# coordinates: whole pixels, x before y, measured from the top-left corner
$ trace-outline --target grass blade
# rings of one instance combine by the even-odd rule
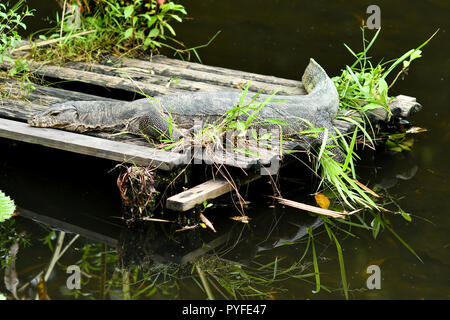
[[[316,290],[311,291],[314,293],[319,293],[320,291],[321,286],[320,283],[320,277],[319,270],[316,253],[313,235],[312,230],[311,228],[307,228],[311,241],[312,247],[313,260],[314,272],[316,284]]]

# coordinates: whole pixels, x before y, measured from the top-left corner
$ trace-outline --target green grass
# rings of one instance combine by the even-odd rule
[[[390,99],[388,91],[395,83],[400,76],[411,66],[411,62],[421,57],[422,52],[421,49],[436,35],[437,31],[429,38],[416,48],[408,51],[398,58],[396,58],[383,62],[373,63],[368,53],[373,46],[381,30],[380,28],[369,42],[365,36],[365,28],[362,26],[362,44],[363,50],[357,53],[344,43],[344,45],[353,57],[356,59],[351,66],[347,65],[342,71],[341,75],[332,78],[335,84],[339,94],[341,109],[348,110],[355,110],[359,112],[363,115],[368,111],[379,108],[383,108],[390,113],[389,105]],[[401,68],[390,84],[386,83],[388,77],[399,65]]]

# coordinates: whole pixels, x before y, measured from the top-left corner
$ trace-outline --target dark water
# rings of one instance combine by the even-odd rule
[[[365,153],[358,169],[365,183],[385,187],[405,212],[412,213],[412,223],[399,216],[388,216],[397,234],[422,258],[422,263],[387,229],[374,240],[369,232],[355,228],[351,230],[355,237],[340,234],[340,238],[351,299],[450,299],[450,235],[448,168],[449,148],[450,52],[450,4],[443,0],[425,1],[379,1],[382,31],[372,51],[374,62],[381,58],[395,58],[422,43],[439,27],[441,32],[423,49],[423,58],[414,61],[407,77],[396,84],[391,93],[415,96],[425,108],[409,121],[429,131],[416,136],[413,151],[399,154]],[[177,262],[204,242],[212,241],[215,237],[207,231],[178,236],[172,241],[160,240],[168,228],[152,225],[140,233],[127,231],[120,219],[120,201],[115,185],[114,163],[29,145],[17,144],[1,140],[0,189],[10,195],[19,206],[37,214],[58,219],[59,229],[70,231],[73,225],[79,226],[81,235],[64,255],[48,280],[48,295],[54,299],[70,299],[64,266],[80,264],[85,272],[97,275],[82,285],[80,298],[122,298],[127,291],[119,256],[132,264],[148,265],[151,258],[164,264],[154,269],[143,268],[136,277],[138,283],[131,286],[131,295],[138,293],[138,299],[206,299],[198,273],[190,264],[175,274],[176,266],[167,262]],[[354,61],[342,43],[356,50],[361,48],[360,23],[370,2],[352,1],[220,1],[183,1],[190,18],[176,28],[178,37],[190,47],[204,43],[219,30],[223,31],[212,45],[200,51],[203,63],[213,65],[295,79],[299,78],[310,57],[314,57],[331,75],[336,75],[343,66]],[[233,207],[219,207],[205,212],[219,230],[231,230],[228,246],[220,247],[221,261],[198,264],[211,277],[216,276],[233,288],[244,278],[242,271],[273,280],[274,266],[283,271],[302,257],[308,237],[301,237],[304,225],[314,225],[314,219],[293,210],[267,207],[270,203],[261,197],[263,186],[249,195],[253,201],[246,213],[255,219],[250,228],[230,222],[226,217],[233,213]],[[320,225],[314,232],[322,283],[330,292],[323,289],[318,293],[311,293],[315,288],[314,278],[275,277],[281,281],[263,285],[254,279],[244,282],[242,294],[270,292],[270,299],[343,299],[337,251]],[[31,238],[31,246],[20,246],[16,264],[20,287],[33,279],[50,261],[52,253],[42,239],[52,230],[19,216],[15,221],[16,232],[26,231]],[[29,1],[30,5],[38,10],[32,26],[35,30],[49,24],[41,20],[59,8],[53,2]],[[379,265],[382,277],[380,290],[366,290],[366,268],[371,264]],[[312,254],[308,251],[300,266],[291,275],[312,273]],[[300,201],[308,199],[294,194],[302,194],[304,185],[298,184],[298,191],[288,186],[285,193]],[[21,296],[35,296],[37,283],[31,281],[29,287],[19,292]],[[89,269],[89,263],[102,266],[100,252],[105,252],[106,270]],[[0,293],[9,294],[4,285],[0,284]],[[256,271],[259,266],[271,263],[269,267]],[[224,298],[221,294],[213,290],[216,298]],[[100,291],[103,282],[109,290]],[[65,243],[74,235],[66,234]],[[235,247],[230,245],[241,240]]]

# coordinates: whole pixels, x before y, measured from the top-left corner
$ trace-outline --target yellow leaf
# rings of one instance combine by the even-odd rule
[[[245,216],[238,216],[230,217],[230,219],[244,223],[250,223],[248,222],[252,219],[250,217],[243,215]]]
[[[376,197],[379,197],[379,195],[377,194],[372,190],[363,184],[356,180],[352,179],[353,183],[354,182],[360,187],[369,193]]]
[[[320,207],[324,209],[328,209],[330,204],[330,200],[325,195],[321,193],[317,193],[315,196],[315,199],[317,203]]]
[[[317,207],[290,200],[284,199],[279,197],[269,196],[268,197],[278,200],[281,204],[296,208],[307,211],[319,214],[324,215],[330,216],[336,218],[342,218],[346,217],[343,215],[349,215],[359,210],[352,211],[351,213],[342,212],[338,212],[331,210]]]

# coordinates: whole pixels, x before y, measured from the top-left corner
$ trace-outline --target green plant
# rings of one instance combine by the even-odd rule
[[[86,60],[99,60],[102,56],[114,53],[122,55],[137,56],[143,53],[151,53],[163,46],[166,40],[174,40],[176,33],[172,22],[182,22],[182,16],[188,14],[183,6],[172,2],[152,0],[147,1],[141,0],[131,0],[127,1],[121,0],[85,0],[82,4],[78,1],[72,1],[67,14],[57,15],[56,19],[57,27],[50,29],[50,35],[39,34],[40,40],[59,39],[55,47],[34,50],[34,58],[42,60],[53,60],[60,59],[63,63],[65,59]]]
[[[415,49],[411,49],[400,57],[383,63],[378,63],[375,67],[367,53],[377,38],[381,29],[376,32],[370,42],[365,39],[365,28],[362,27],[363,51],[356,53],[346,45],[345,46],[356,59],[351,66],[346,66],[340,76],[332,78],[336,86],[340,100],[340,108],[344,111],[355,110],[364,117],[368,117],[365,113],[375,109],[384,108],[390,115],[389,103],[391,99],[388,91],[406,69],[410,66],[411,62],[421,56],[421,49],[433,38],[436,33]],[[354,161],[358,156],[355,151],[356,141],[360,132],[365,143],[375,149],[375,144],[370,129],[370,121],[364,121],[350,115],[337,117],[340,119],[348,121],[355,125],[354,131],[344,135],[335,127],[335,137],[325,131],[323,142],[319,150],[315,151],[314,162],[314,170],[321,179],[319,187],[324,183],[336,191],[344,202],[352,208],[352,203],[357,203],[365,207],[379,209],[379,207],[372,198],[368,196],[369,191],[356,180],[356,173],[354,167]],[[345,157],[345,163],[338,163],[332,155],[332,149],[339,145]],[[385,78],[402,62],[403,66],[389,86]],[[321,128],[312,128],[303,133],[310,134],[317,134],[325,130]],[[388,141],[389,146],[395,144],[391,141],[402,136],[391,135]],[[401,148],[407,150],[409,145],[400,144],[397,149]]]
[[[16,209],[15,205],[13,200],[12,200],[1,191],[0,192],[0,222],[2,222],[10,218],[13,214]]]
[[[147,1],[139,0],[129,1],[127,6],[125,1],[111,1],[104,0],[105,6],[103,10],[105,23],[111,27],[111,31],[121,36],[119,39],[119,44],[128,41],[133,48],[137,45],[142,46],[145,51],[148,48],[154,49],[161,46],[159,39],[167,40],[167,30],[172,36],[176,36],[176,32],[169,22],[174,21],[182,22],[181,15],[186,15],[187,13],[185,9],[182,5],[171,2],[159,1],[162,5],[155,0]]]
[[[22,82],[22,87],[29,79],[29,70],[26,59],[22,58],[13,59],[11,55],[13,50],[20,44],[22,39],[18,32],[22,29],[26,30],[26,25],[23,21],[26,17],[33,16],[33,11],[26,7],[22,10],[25,0],[19,0],[14,6],[7,10],[7,5],[3,4],[0,4],[0,64],[6,63],[10,64],[8,72],[8,76],[16,78],[21,78]],[[33,85],[27,85],[26,89],[34,89]]]
[[[346,65],[340,76],[332,78],[338,91],[340,100],[340,108],[346,110],[353,109],[359,112],[363,115],[367,112],[374,109],[383,108],[390,113],[389,105],[390,99],[388,91],[395,83],[401,74],[403,74],[410,66],[412,61],[421,57],[422,52],[420,49],[424,46],[436,35],[437,31],[428,39],[416,48],[408,51],[399,58],[389,60],[385,62],[380,62],[375,65],[371,62],[368,52],[372,47],[379,34],[381,29],[378,30],[369,42],[365,37],[365,27],[362,27],[362,41],[363,51],[356,53],[348,46],[344,44],[347,49],[356,59],[351,66]],[[388,86],[387,79],[388,75],[402,63],[402,68],[393,80]]]

